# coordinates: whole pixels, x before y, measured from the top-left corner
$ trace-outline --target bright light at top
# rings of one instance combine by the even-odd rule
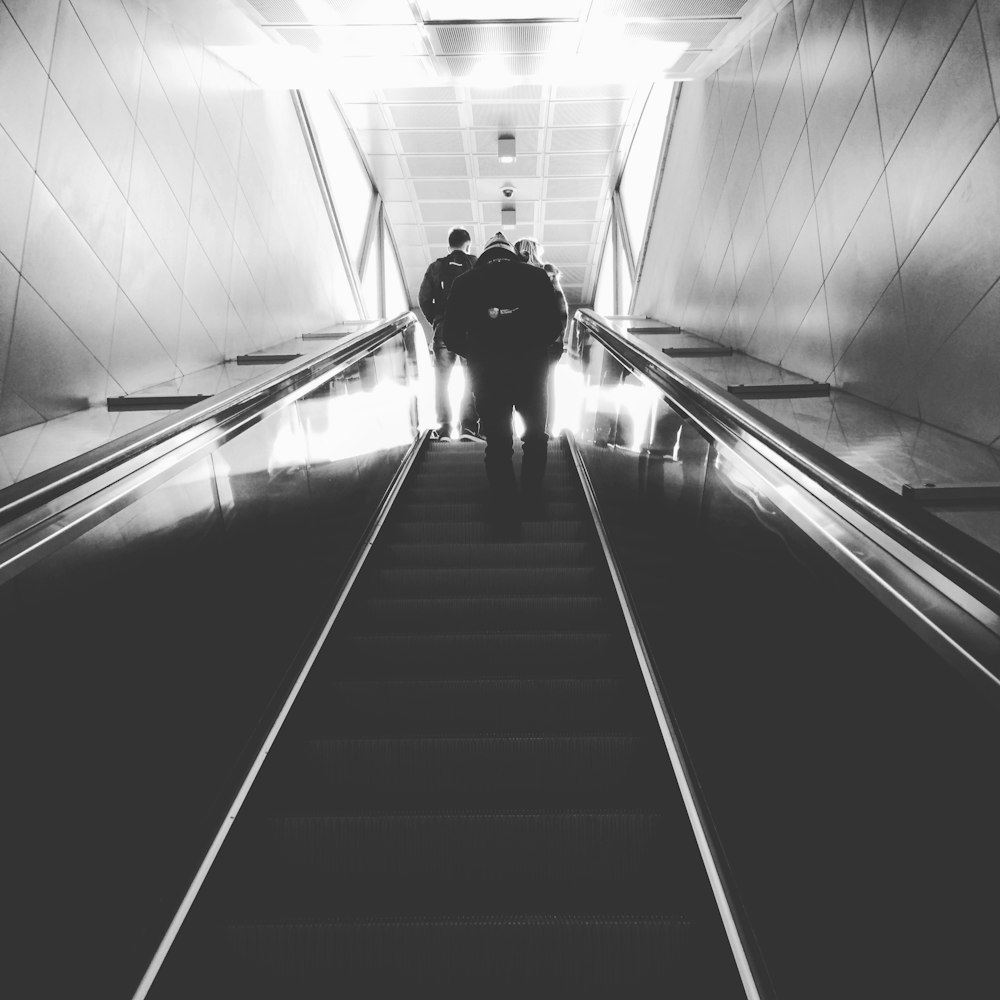
[[[466,0],[419,0],[419,5],[425,20],[466,20],[472,18],[486,21],[499,20],[576,19],[586,14],[590,0],[475,0],[474,4]]]

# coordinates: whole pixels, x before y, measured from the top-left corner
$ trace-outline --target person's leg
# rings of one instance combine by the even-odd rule
[[[446,347],[436,336],[433,345],[435,380],[435,406],[438,429],[443,437],[450,437],[451,429],[451,411],[449,395],[449,388],[450,378],[457,356]]]
[[[514,404],[524,423],[524,432],[522,439],[521,489],[524,498],[534,501],[540,499],[542,483],[547,462],[547,449],[548,435],[546,429],[548,410],[548,381],[549,363],[530,365],[519,374]]]
[[[462,365],[465,383],[460,406],[461,429],[477,435],[480,431],[480,421],[476,405],[475,396],[472,387],[472,381],[467,362],[463,359],[459,359]]]
[[[486,475],[494,497],[505,502],[513,496],[516,484],[512,465],[513,439],[511,423],[512,403],[509,381],[488,367],[481,364],[471,363],[468,368],[479,418],[480,429],[486,440],[485,459]]]

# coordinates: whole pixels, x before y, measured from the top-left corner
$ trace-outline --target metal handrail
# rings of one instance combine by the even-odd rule
[[[276,371],[263,374],[201,402],[169,415],[75,458],[62,463],[0,491],[0,526],[25,517],[33,510],[41,510],[66,495],[90,484],[97,489],[107,485],[103,480],[119,471],[124,475],[135,470],[131,465],[161,458],[179,445],[189,443],[205,431],[214,428],[238,415],[245,415],[261,408],[340,365],[362,358],[417,321],[409,311],[389,321],[376,322],[339,341],[331,349],[284,364]],[[44,510],[44,517],[52,517],[53,510]]]
[[[356,549],[351,564],[339,588],[337,597],[322,626],[312,641],[307,655],[253,759],[206,852],[145,971],[131,1000],[144,1000],[152,986],[233,826],[263,765],[342,610],[353,585],[361,571],[417,458],[426,447],[431,432],[425,431],[413,441],[379,503],[362,539]]]
[[[810,482],[818,484],[851,511],[908,550],[993,613],[1000,614],[1000,555],[824,450],[777,421],[733,397],[707,379],[686,368],[658,357],[638,338],[616,330],[591,309],[579,309],[575,319],[629,369],[641,374],[664,391],[673,405],[711,433],[713,422],[793,475],[807,488]]]
[[[655,661],[646,644],[638,614],[602,514],[596,490],[573,433],[567,432],[566,441],[584,493],[647,691],[671,764],[678,787],[747,999],[764,1000],[775,995],[765,964],[738,895],[709,815],[703,792],[692,767],[677,720],[656,671]]]

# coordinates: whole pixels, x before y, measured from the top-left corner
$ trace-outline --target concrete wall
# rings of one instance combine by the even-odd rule
[[[710,79],[684,83],[634,311],[682,326],[751,355],[995,447],[1000,447],[1000,7],[996,0],[792,0]]]
[[[0,16],[0,434],[57,417],[275,343],[356,313],[288,92],[261,92],[142,0],[1,0]]]

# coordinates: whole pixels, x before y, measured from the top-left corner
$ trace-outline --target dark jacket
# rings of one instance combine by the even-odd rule
[[[506,256],[480,261],[473,269],[458,277],[452,286],[441,334],[446,347],[472,361],[510,361],[516,363],[554,358],[553,351],[562,344],[564,322],[551,281],[543,269]]]
[[[469,270],[478,261],[476,256],[466,254],[460,250],[454,249],[446,256],[432,261],[426,271],[418,293],[418,304],[424,316],[434,329],[436,334],[443,318],[451,284],[454,278]]]

